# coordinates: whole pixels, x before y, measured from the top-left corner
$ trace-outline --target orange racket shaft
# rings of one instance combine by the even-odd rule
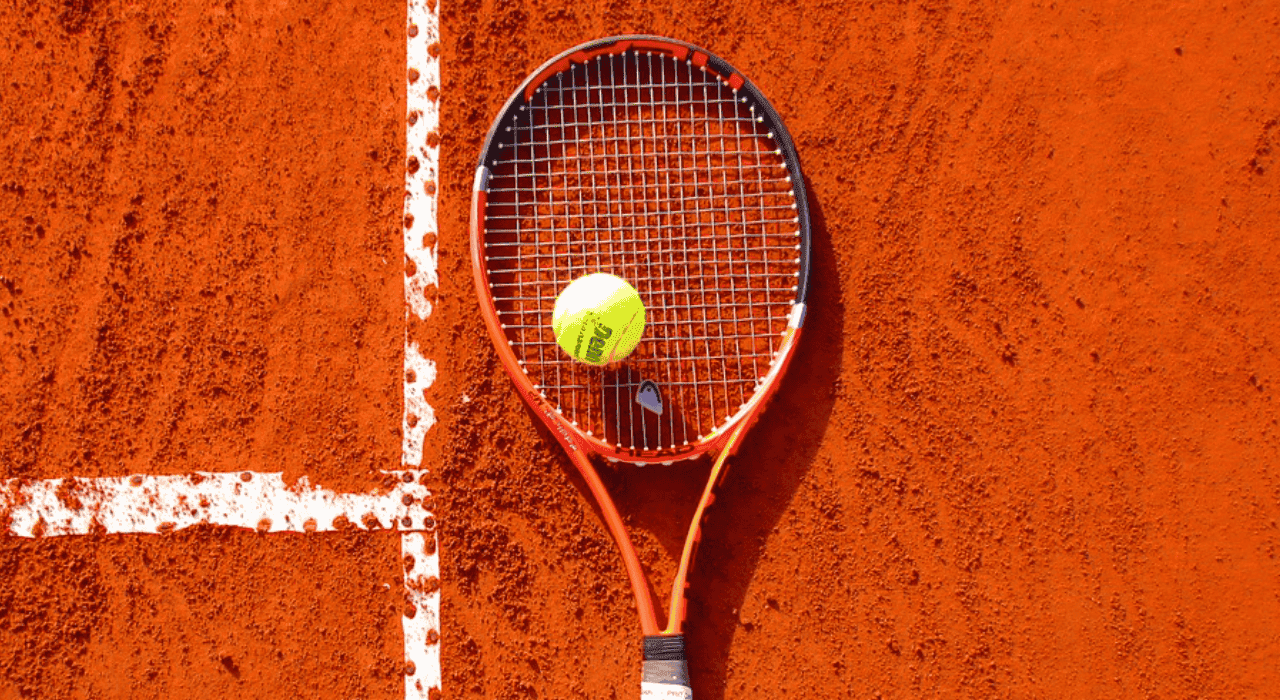
[[[732,453],[740,437],[744,433],[749,421],[743,421],[742,425],[735,429],[716,459],[691,524],[689,533],[685,541],[681,559],[672,587],[670,610],[667,627],[661,634],[668,635],[681,634],[687,610],[685,591],[688,587],[687,579],[698,544],[701,538],[701,523],[706,509],[714,500],[714,490],[718,482],[728,456]]]
[[[650,592],[649,581],[614,503],[586,454],[579,450],[568,451],[572,461],[586,482],[600,509],[605,522],[621,553],[636,602],[644,636],[665,635],[677,635],[681,633],[687,610],[685,592],[688,586],[687,579],[701,535],[701,523],[707,509],[714,501],[714,491],[726,469],[727,458],[736,451],[739,440],[753,422],[755,413],[761,408],[757,404],[730,434],[714,463],[686,537],[678,570],[672,585],[671,607],[667,627],[661,630],[657,618],[657,607]]]
[[[735,453],[743,436],[763,410],[768,394],[762,394],[748,409],[747,413],[730,434],[714,463],[685,541],[680,562],[672,587],[670,610],[667,627],[661,634],[670,636],[681,634],[687,611],[686,591],[688,587],[687,579],[701,538],[701,526],[707,509],[715,500],[714,490],[727,472],[726,459]],[[784,372],[793,354],[790,350],[798,340],[799,329],[793,327],[788,334],[781,352],[782,361],[768,379],[773,380]]]
[[[649,583],[621,517],[612,499],[587,455],[581,450],[569,450],[570,457],[585,481],[601,511],[602,517],[620,552],[633,590],[643,632],[646,636],[660,634],[656,613],[656,607],[649,589]]]

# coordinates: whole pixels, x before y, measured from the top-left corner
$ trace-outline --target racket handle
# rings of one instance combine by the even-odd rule
[[[682,634],[675,635],[654,635],[645,637],[643,651],[644,655],[641,691],[641,700],[692,700],[693,695],[689,680],[685,651],[685,640]]]

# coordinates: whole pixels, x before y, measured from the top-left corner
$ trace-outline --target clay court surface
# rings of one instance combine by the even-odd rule
[[[1236,698],[1280,695],[1280,409],[1280,273],[1280,10],[1272,3],[713,3],[444,2],[440,9],[439,219],[412,226],[440,255],[428,319],[405,316],[406,8],[398,3],[67,3],[8,3],[0,29],[0,481],[277,471],[337,493],[379,494],[401,461],[406,334],[437,367],[423,459],[439,525],[442,698],[635,698],[639,682],[639,629],[623,568],[558,448],[511,388],[478,316],[466,240],[473,163],[490,121],[513,88],[544,59],[587,39],[632,31],[673,36],[713,49],[761,86],[794,134],[816,211],[811,307],[797,358],[761,423],[748,436],[707,522],[689,600],[690,670],[697,698]],[[398,536],[384,529],[282,534],[210,525],[155,535],[0,537],[0,698],[405,698],[404,580]],[[664,589],[709,464],[604,470],[644,559]]]

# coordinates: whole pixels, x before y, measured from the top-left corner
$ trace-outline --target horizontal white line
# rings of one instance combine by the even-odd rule
[[[203,524],[254,529],[263,532],[321,532],[352,528],[364,530],[387,529],[404,532],[434,530],[435,521],[430,509],[430,491],[420,483],[421,471],[387,472],[393,483],[385,492],[373,494],[338,493],[310,485],[305,476],[293,485],[286,485],[280,473],[195,473],[186,475],[48,479],[42,480],[10,479],[0,483],[0,533],[26,537],[108,534],[162,533]]]

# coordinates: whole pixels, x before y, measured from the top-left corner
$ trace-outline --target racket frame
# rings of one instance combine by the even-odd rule
[[[714,502],[714,490],[726,474],[726,458],[736,452],[747,429],[756,421],[792,359],[804,321],[810,262],[810,217],[805,184],[791,136],[778,115],[759,89],[722,59],[693,44],[651,35],[629,35],[604,38],[569,49],[540,66],[510,97],[487,133],[476,172],[471,202],[470,235],[473,277],[485,322],[501,363],[521,396],[565,450],[593,496],[608,530],[619,548],[633,591],[643,632],[648,637],[681,635],[687,611],[685,595],[688,577],[701,535],[701,524],[707,508]],[[518,359],[498,317],[484,258],[485,215],[491,160],[497,156],[498,137],[545,82],[574,64],[583,64],[602,55],[617,55],[631,50],[663,54],[708,70],[736,92],[744,90],[762,111],[788,169],[795,196],[800,238],[800,262],[795,302],[778,350],[760,386],[733,417],[676,456],[669,452],[622,449],[582,432],[540,393]],[[689,529],[672,587],[666,626],[658,624],[658,606],[623,520],[589,456],[594,453],[614,462],[628,462],[639,465],[666,464],[711,453],[715,459]]]

